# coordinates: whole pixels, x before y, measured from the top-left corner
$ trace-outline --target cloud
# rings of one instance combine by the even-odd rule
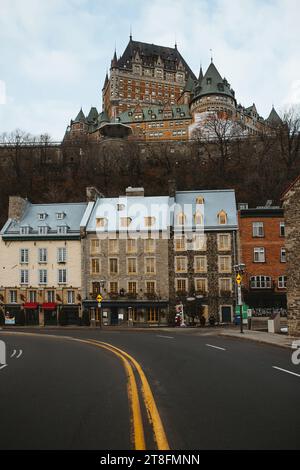
[[[68,82],[74,86],[76,81],[80,81],[83,71],[81,67],[80,60],[76,55],[71,52],[59,50],[41,51],[36,51],[33,55],[22,58],[20,64],[25,74],[33,81],[63,81]]]
[[[0,43],[6,45],[1,49],[0,60],[1,80],[6,83],[7,103],[0,107],[0,129],[8,131],[24,125],[28,131],[34,134],[47,131],[57,139],[61,139],[69,121],[83,105],[87,111],[91,105],[101,108],[101,89],[116,41],[118,54],[122,53],[128,41],[130,22],[135,40],[171,46],[177,41],[178,49],[197,75],[201,61],[204,69],[209,65],[212,48],[214,61],[221,74],[228,79],[235,91],[237,100],[246,106],[255,102],[260,113],[267,117],[273,103],[277,109],[287,105],[299,103],[300,61],[298,23],[300,15],[300,2],[296,0],[158,0],[151,1],[127,0],[125,9],[123,0],[98,0],[1,0],[0,31]]]
[[[6,104],[6,86],[4,81],[0,80],[0,105],[2,105]]]

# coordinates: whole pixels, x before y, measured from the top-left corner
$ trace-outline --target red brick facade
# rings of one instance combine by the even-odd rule
[[[286,273],[285,250],[284,222],[283,211],[278,208],[265,208],[251,209],[239,211],[240,260],[246,265],[246,271],[243,280],[245,302],[254,307],[285,307],[286,303]]]

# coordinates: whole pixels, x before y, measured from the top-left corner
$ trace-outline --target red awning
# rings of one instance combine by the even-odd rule
[[[29,303],[24,303],[24,308],[27,309],[31,309],[33,310],[38,309],[39,305],[38,303],[28,302]]]
[[[55,303],[47,302],[49,303],[44,303],[42,304],[42,308],[45,310],[55,310],[57,306],[57,304]]]

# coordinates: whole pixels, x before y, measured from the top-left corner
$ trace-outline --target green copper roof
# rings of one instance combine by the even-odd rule
[[[133,122],[146,121],[161,121],[165,119],[190,119],[191,117],[189,107],[189,105],[181,104],[182,105],[164,106],[159,106],[139,107],[139,109],[133,108],[127,110],[122,113],[116,118],[118,122],[129,123]],[[135,114],[142,114],[142,119],[134,119]],[[163,114],[168,113],[171,111],[171,117],[166,118]]]
[[[230,96],[231,98],[235,99],[235,95],[234,91],[230,87],[230,85],[225,78],[223,79],[215,66],[212,61],[200,83],[198,81],[198,85],[196,89],[195,98],[201,96],[212,94],[218,94]],[[201,72],[200,74],[200,80],[201,78]]]
[[[186,83],[184,91],[192,92],[194,90],[195,86],[195,80],[190,76],[192,75],[189,75]]]
[[[269,124],[282,124],[282,121],[280,117],[273,106],[269,116],[266,120]]]
[[[98,124],[100,124],[106,122],[110,122],[110,120],[106,111],[105,110],[101,112],[98,116]]]
[[[90,111],[87,117],[87,121],[90,122],[97,120],[99,112],[98,114],[98,112],[96,108],[97,107],[91,107]]]
[[[82,108],[81,108],[77,116],[74,121],[75,122],[85,122],[86,120],[85,116],[82,110]]]

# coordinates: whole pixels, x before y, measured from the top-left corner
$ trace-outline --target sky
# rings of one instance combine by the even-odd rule
[[[201,62],[204,72],[209,65],[211,56],[221,75],[227,79],[235,91],[237,101],[247,107],[255,103],[259,113],[264,117],[268,116],[273,104],[278,111],[283,111],[289,107],[300,103],[300,57],[299,34],[300,0],[96,0],[0,0],[0,134],[18,128],[34,134],[49,133],[53,140],[61,140],[70,119],[74,119],[81,107],[86,114],[93,105],[101,112],[101,92],[105,76],[116,46],[118,56],[122,54],[129,40],[130,26],[135,40],[173,47],[176,40],[178,49],[197,76]]]

